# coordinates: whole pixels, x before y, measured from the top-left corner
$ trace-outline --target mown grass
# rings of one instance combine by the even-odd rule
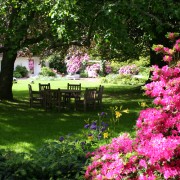
[[[13,85],[13,92],[15,100],[14,102],[4,101],[0,102],[0,148],[10,150],[17,152],[30,152],[35,150],[40,147],[46,142],[58,140],[60,136],[64,136],[70,133],[77,138],[82,132],[85,122],[88,118],[94,120],[98,118],[97,114],[103,111],[108,113],[107,119],[109,120],[111,117],[109,109],[111,105],[112,107],[117,106],[123,106],[123,109],[129,108],[129,113],[124,115],[120,118],[120,122],[116,129],[116,133],[129,132],[132,136],[136,133],[134,128],[139,112],[142,108],[138,104],[138,102],[149,101],[149,99],[141,94],[143,93],[138,86],[123,86],[111,84],[104,84],[105,87],[103,103],[103,109],[90,110],[86,112],[80,111],[75,111],[74,109],[64,110],[62,112],[58,112],[54,110],[46,112],[41,108],[30,108],[29,103],[28,86],[29,80],[18,80],[18,83]],[[43,81],[43,83],[51,82],[51,88],[66,88],[67,82],[76,83],[82,82],[82,88],[85,89],[85,87],[96,87],[100,85],[100,81],[96,81],[78,80],[74,81],[70,80],[60,80],[58,81]],[[38,83],[42,81],[36,81],[32,85],[33,89],[38,89]]]

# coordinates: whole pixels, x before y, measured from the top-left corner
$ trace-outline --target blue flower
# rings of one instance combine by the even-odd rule
[[[109,126],[107,123],[103,122],[101,122],[101,125],[106,128]]]
[[[98,140],[100,140],[102,138],[102,134],[100,134],[97,136]]]
[[[105,112],[101,112],[100,115],[101,116],[105,116],[107,114]]]
[[[64,141],[64,137],[62,135],[59,139],[60,142]]]
[[[87,124],[83,127],[87,129],[88,129],[90,125],[88,124]]]
[[[102,127],[101,131],[104,132],[106,129],[106,127]]]
[[[96,122],[93,122],[90,127],[91,130],[96,130],[97,128]]]
[[[86,143],[87,142],[85,142],[84,141],[80,143],[83,147]]]

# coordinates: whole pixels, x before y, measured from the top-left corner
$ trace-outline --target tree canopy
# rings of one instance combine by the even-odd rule
[[[168,32],[175,31],[179,31],[180,24],[179,23],[180,15],[179,2],[175,0],[159,0],[155,1],[137,0],[91,0],[87,1],[81,0],[35,0],[8,0],[4,1],[0,0],[1,9],[0,10],[0,52],[3,53],[0,77],[0,98],[12,100],[13,99],[12,86],[14,63],[17,56],[17,51],[25,47],[33,49],[33,52],[40,53],[45,50],[53,50],[59,48],[67,48],[71,45],[83,46],[92,49],[92,52],[98,53],[103,58],[107,59],[123,57],[136,57],[143,52],[150,51],[152,63],[156,63],[157,59],[151,51],[151,45],[159,43],[166,45],[164,35]]]

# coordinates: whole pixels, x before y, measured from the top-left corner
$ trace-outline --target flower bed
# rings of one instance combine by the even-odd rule
[[[153,106],[141,111],[136,124],[137,133],[135,138],[133,140],[127,133],[117,138],[114,138],[110,144],[104,145],[97,149],[93,152],[88,154],[88,159],[89,157],[91,162],[87,167],[85,175],[85,179],[89,180],[96,179],[101,180],[105,179],[122,180],[128,179],[139,180],[144,180],[171,179],[176,180],[180,178],[180,104],[180,66],[179,62],[180,44],[180,39],[177,39],[172,49],[168,49],[162,45],[153,46],[153,49],[158,53],[162,53],[166,56],[162,59],[168,63],[168,65],[161,68],[154,66],[153,69],[152,83],[145,85],[146,95],[156,99],[154,99]],[[177,37],[179,37],[179,33],[171,33],[166,36],[171,40],[173,40]]]

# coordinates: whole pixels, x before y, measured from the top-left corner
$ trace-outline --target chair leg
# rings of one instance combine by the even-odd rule
[[[94,111],[96,108],[96,103],[94,101],[93,105]]]
[[[34,107],[33,106],[33,102],[31,98],[30,100],[30,108]]]
[[[84,113],[86,110],[87,104],[85,102],[84,105]]]

